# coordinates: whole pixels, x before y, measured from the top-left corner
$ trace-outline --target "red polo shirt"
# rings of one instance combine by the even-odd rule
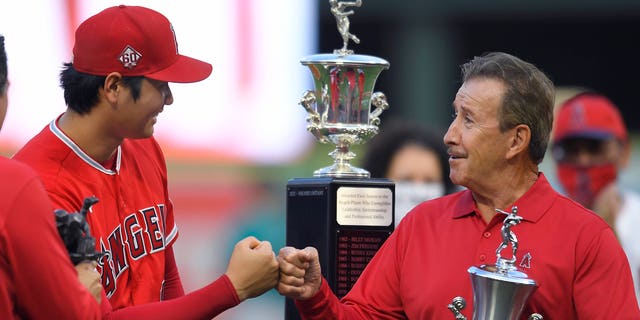
[[[468,302],[462,313],[470,319],[473,313],[473,298],[470,277],[467,271],[468,267],[496,263],[496,248],[502,242],[501,231],[503,215],[497,215],[487,225],[478,213],[470,191],[464,191],[423,203],[409,213],[372,260],[350,292],[340,303],[324,281],[318,294],[306,301],[297,301],[298,308],[305,319],[453,319],[454,315],[447,307],[455,296],[462,296]],[[518,238],[517,267],[540,285],[526,305],[521,318],[525,319],[534,311],[549,319],[640,319],[640,312],[634,295],[632,278],[626,257],[611,229],[601,218],[578,204],[554,191],[541,172],[537,181],[514,205],[519,208],[518,215],[523,217],[523,221],[511,229]],[[502,256],[510,256],[511,246],[502,252]],[[511,206],[501,209],[510,212]]]

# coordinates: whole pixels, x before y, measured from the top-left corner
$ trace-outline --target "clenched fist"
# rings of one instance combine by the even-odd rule
[[[280,269],[280,278],[277,287],[278,292],[282,295],[287,297],[301,300],[305,300],[311,298],[319,290],[322,279],[318,253],[316,249],[312,247],[307,247],[301,250],[291,247],[285,247],[279,250],[278,260]]]
[[[278,282],[279,265],[269,241],[260,241],[254,237],[250,236],[240,241],[236,244],[231,257],[225,274],[227,275],[234,287],[240,300],[241,301],[258,296],[275,287]]]

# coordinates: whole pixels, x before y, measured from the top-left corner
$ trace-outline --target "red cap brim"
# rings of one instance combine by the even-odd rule
[[[185,56],[181,55],[178,55],[178,59],[168,67],[153,73],[145,74],[144,76],[151,79],[162,81],[178,83],[186,83],[197,82],[206,79],[212,73],[212,65],[203,61]]]

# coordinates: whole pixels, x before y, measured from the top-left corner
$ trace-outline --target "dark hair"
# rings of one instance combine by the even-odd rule
[[[0,35],[0,96],[4,96],[6,94],[8,79],[7,54],[6,56],[4,41],[4,36]]]
[[[443,134],[434,130],[414,122],[398,119],[391,119],[383,123],[380,129],[380,133],[372,138],[366,145],[366,151],[363,158],[363,168],[367,170],[371,173],[371,177],[381,178],[387,175],[392,159],[399,150],[408,145],[412,144],[416,144],[435,153],[440,163],[445,191],[447,194],[456,191],[456,187],[449,178],[449,168],[447,151],[442,139]]]
[[[60,85],[63,89],[65,102],[68,107],[80,114],[85,114],[89,112],[98,101],[98,96],[99,90],[104,84],[106,76],[93,75],[80,72],[75,69],[72,63],[64,63],[62,71],[60,73]],[[124,85],[130,88],[134,101],[138,99],[140,93],[143,76],[136,76],[134,77],[123,77],[122,81]]]
[[[514,56],[500,52],[492,52],[473,59],[461,66],[463,82],[475,78],[489,78],[498,80],[504,83],[506,89],[503,97],[502,104],[498,112],[501,132],[522,124],[529,126],[531,133],[531,138],[529,152],[530,157],[534,163],[538,164],[542,162],[548,143],[553,121],[555,91],[553,83],[545,74],[532,64],[524,61]]]

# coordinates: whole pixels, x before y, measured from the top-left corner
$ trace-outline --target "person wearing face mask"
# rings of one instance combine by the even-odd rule
[[[363,159],[363,167],[371,173],[371,177],[386,178],[395,181],[395,225],[397,226],[406,213],[421,202],[432,199],[457,191],[456,187],[449,178],[448,156],[440,134],[415,122],[399,119],[393,119],[383,124],[379,134],[372,138],[367,145],[367,149]]]
[[[636,298],[640,301],[640,236],[636,230],[640,222],[640,195],[630,190],[624,190],[619,187],[618,182],[619,172],[629,164],[631,149],[628,134],[623,120],[616,106],[605,96],[592,92],[583,92],[560,104],[552,138],[552,154],[556,163],[558,179],[567,196],[600,215],[614,230],[629,260],[636,291]]]

